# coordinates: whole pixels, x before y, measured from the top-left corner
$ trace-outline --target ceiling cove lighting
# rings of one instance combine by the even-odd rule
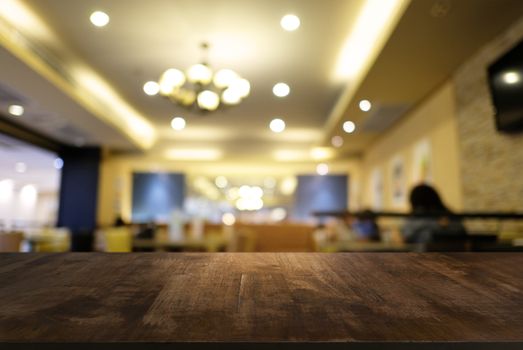
[[[284,97],[288,96],[290,92],[290,87],[285,83],[282,82],[275,84],[272,90],[274,95],[278,97]]]
[[[19,105],[11,105],[8,107],[8,111],[11,115],[16,116],[22,116],[24,113],[24,107],[23,107]]]
[[[370,111],[370,110],[372,107],[372,105],[370,101],[366,100],[361,100],[359,103],[359,107],[361,111],[366,112]]]
[[[174,117],[171,122],[171,126],[174,130],[179,131],[184,129],[186,125],[186,122],[184,118],[180,117]]]
[[[299,27],[301,23],[299,17],[293,14],[288,14],[284,16],[283,16],[280,22],[281,27],[285,30],[288,31],[294,31],[299,28]]]
[[[269,126],[271,130],[272,131],[276,133],[280,133],[284,131],[286,126],[285,122],[282,119],[276,118],[270,122]]]
[[[205,61],[204,62],[192,65],[185,73],[178,69],[174,68],[167,69],[161,76],[157,84],[159,88],[158,93],[162,96],[167,98],[173,103],[188,109],[195,109],[201,112],[209,112],[217,110],[221,105],[237,105],[250,94],[250,83],[235,72],[229,69],[222,69],[214,72]],[[209,47],[208,43],[202,43],[201,47],[206,56]],[[150,92],[156,92],[152,84],[149,86]],[[146,90],[144,85],[144,91],[148,94]]]
[[[114,126],[135,145],[143,150],[151,148],[157,138],[157,131],[153,124],[119,95],[111,85],[92,68],[80,59],[68,48],[54,31],[23,0],[0,0],[0,34],[3,44],[31,69],[50,80],[69,96],[77,103],[103,122]],[[48,56],[53,58],[53,65],[41,57]],[[38,48],[38,53],[31,49],[35,44]],[[89,13],[84,16],[89,18]],[[60,55],[55,54],[60,51]]]
[[[200,161],[210,161],[217,160],[221,158],[223,154],[220,150],[216,149],[168,149],[165,153],[165,158],[172,160]]]
[[[354,122],[350,121],[347,121],[343,123],[343,130],[347,133],[353,133],[355,131],[356,127]]]
[[[328,147],[315,147],[311,149],[310,154],[311,158],[315,160],[322,160],[331,158],[335,155],[332,149]]]
[[[110,18],[105,12],[101,11],[94,11],[90,16],[90,20],[93,25],[97,27],[102,27],[106,26],[109,22]]]
[[[371,64],[371,60],[377,55],[388,36],[392,31],[395,24],[411,0],[366,0],[341,50],[338,58],[335,73],[336,80],[355,79],[360,75],[364,74],[364,70]]]

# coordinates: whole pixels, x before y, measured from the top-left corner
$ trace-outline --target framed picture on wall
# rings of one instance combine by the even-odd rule
[[[407,192],[407,186],[406,175],[405,162],[403,156],[395,156],[391,162],[390,168],[391,180],[391,185],[392,205],[396,207],[401,207],[406,204]]]
[[[383,193],[384,189],[383,182],[383,174],[380,168],[375,168],[371,174],[371,185],[372,205],[372,209],[378,211],[383,209]]]
[[[431,145],[429,139],[423,139],[414,146],[413,155],[413,181],[415,185],[421,183],[425,183],[430,184],[433,180],[433,169],[431,149]]]

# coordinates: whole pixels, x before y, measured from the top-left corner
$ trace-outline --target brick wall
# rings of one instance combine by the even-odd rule
[[[523,38],[523,17],[500,36],[486,45],[456,71],[453,77],[456,93],[456,114],[457,112],[463,194],[463,210],[478,210],[523,211],[523,134],[509,135],[499,133],[495,127],[494,113],[487,82],[487,69],[488,65],[502,55]]]

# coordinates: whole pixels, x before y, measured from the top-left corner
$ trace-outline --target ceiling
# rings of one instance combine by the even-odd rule
[[[48,45],[57,57],[77,56],[106,79],[122,98],[154,125],[159,139],[148,152],[162,154],[169,149],[214,151],[218,159],[246,159],[309,160],[311,146],[328,145],[333,134],[343,136],[345,143],[332,155],[342,158],[358,155],[431,91],[440,84],[468,57],[494,36],[523,14],[523,1],[516,0],[412,0],[383,49],[360,84],[333,78],[340,51],[357,20],[365,0],[247,0],[115,0],[102,2],[95,0],[26,0],[21,2],[29,6],[59,38],[59,48]],[[0,77],[0,84],[34,101],[35,108],[18,120],[64,142],[104,145],[116,150],[127,151],[138,149],[112,126],[92,116],[55,87],[33,84],[38,78],[7,52],[4,48],[0,52],[0,67],[15,67],[7,76]],[[203,59],[199,46],[202,41],[210,42],[208,61],[213,68],[232,68],[251,82],[251,94],[238,106],[203,116],[185,111],[158,96],[149,97],[143,93],[142,86],[147,80],[156,80],[164,70],[171,67],[183,69]],[[297,13],[303,25],[295,32],[284,32],[279,25],[280,18],[287,13]],[[102,28],[93,27],[87,18],[95,10],[103,10],[111,16],[109,26]],[[47,125],[45,116],[51,116],[81,133],[81,138]],[[272,95],[272,86],[280,80],[290,84],[291,94],[284,99]],[[267,126],[273,117],[282,117],[288,126],[283,133],[273,134]],[[184,116],[187,121],[186,129],[176,132],[168,125],[173,116]],[[357,122],[357,131],[349,136],[341,131],[341,124],[348,119]],[[374,106],[370,113],[360,112],[356,103],[362,98],[370,99]],[[41,32],[32,32],[34,41]],[[42,123],[33,123],[36,114]],[[350,98],[342,98],[350,91]]]
[[[317,1],[308,0],[283,2],[275,0],[163,1],[119,0],[104,2],[102,7],[98,1],[28,0],[26,4],[30,5],[74,53],[82,58],[113,85],[119,93],[156,126],[160,137],[155,150],[171,147],[217,149],[228,156],[248,157],[278,149],[295,149],[310,148],[321,140],[321,131],[331,109],[343,87],[343,82],[330,79],[337,54],[363,1],[339,0]],[[204,41],[210,42],[208,61],[213,68],[232,68],[251,82],[251,94],[238,106],[203,116],[183,109],[158,96],[151,97],[144,94],[142,87],[147,80],[157,80],[165,69],[175,67],[183,70],[203,59],[199,44]],[[278,23],[285,13],[299,13],[302,25],[296,32],[285,32]],[[102,9],[112,17],[108,27],[96,28],[87,19],[94,9]],[[272,95],[272,86],[281,80],[291,85],[291,94],[283,99]],[[275,117],[282,117],[287,125],[285,132],[277,135],[269,131],[268,124]],[[184,116],[187,121],[187,128],[178,133],[169,127],[173,116]]]
[[[373,141],[372,135],[378,137],[434,90],[447,80],[462,63],[516,20],[523,16],[523,0],[448,0],[429,1],[413,0],[367,75],[349,103],[344,106],[343,111],[336,119],[331,128],[325,135],[324,143],[329,144],[331,135],[340,131],[344,120],[354,120],[360,128],[360,132],[345,138],[348,144],[355,141],[361,152]],[[368,99],[373,102],[373,109],[366,114],[359,109],[358,104],[361,99]],[[363,134],[369,138],[362,143],[360,138]]]

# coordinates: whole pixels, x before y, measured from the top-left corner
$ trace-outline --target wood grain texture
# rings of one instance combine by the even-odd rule
[[[515,342],[523,345],[523,253],[460,253],[452,254],[376,253],[350,253],[330,254],[308,253],[242,253],[184,254],[154,253],[132,254],[69,253],[65,254],[0,254],[0,343],[42,343],[142,342],[146,343],[209,342],[344,342]]]

